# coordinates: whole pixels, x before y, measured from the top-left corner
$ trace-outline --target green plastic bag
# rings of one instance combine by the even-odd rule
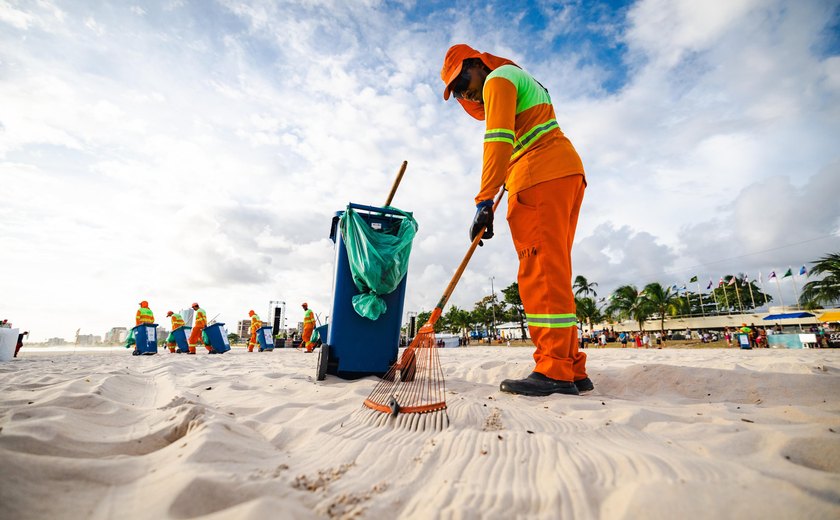
[[[386,301],[380,296],[389,294],[395,290],[406,275],[412,243],[418,227],[417,223],[411,214],[389,206],[388,209],[397,213],[403,217],[394,221],[390,229],[387,224],[383,224],[381,229],[376,229],[352,208],[348,206],[340,219],[339,225],[345,245],[354,284],[361,293],[352,297],[352,305],[359,315],[372,320],[376,320],[387,311]]]

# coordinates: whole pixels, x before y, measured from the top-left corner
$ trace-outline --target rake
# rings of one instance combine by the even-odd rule
[[[466,254],[429,318],[395,364],[389,369],[364,402],[364,406],[373,411],[370,418],[375,424],[385,424],[392,420],[397,425],[423,430],[429,427],[436,429],[444,429],[450,423],[446,411],[445,384],[434,334],[434,327],[481,239],[485,229],[482,229],[473,240]],[[504,185],[494,200],[493,211],[498,207],[505,189]]]

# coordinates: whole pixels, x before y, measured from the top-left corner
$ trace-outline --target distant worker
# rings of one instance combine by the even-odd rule
[[[190,336],[188,341],[189,345],[189,354],[196,354],[196,348],[200,340],[203,341],[203,333],[207,323],[206,312],[200,307],[198,303],[193,303],[191,307],[195,312],[195,322]],[[212,351],[211,347],[205,344],[208,351]]]
[[[308,308],[308,303],[305,302],[301,305],[304,310],[303,332],[302,339],[306,352],[312,352],[314,349],[314,344],[311,340],[316,324],[316,319],[313,311]]]
[[[248,351],[252,352],[257,343],[257,332],[262,326],[261,320],[254,310],[250,310],[249,313],[251,320],[250,329],[249,327],[250,337],[248,343]]]
[[[148,302],[144,300],[139,303],[139,308],[136,313],[135,318],[135,327],[144,324],[150,324],[154,323],[154,316],[152,311],[149,307]],[[127,338],[125,348],[128,348],[136,344],[134,328],[133,327]],[[139,353],[135,348],[135,353]]]
[[[174,332],[184,326],[185,322],[181,315],[170,310],[167,313],[167,317],[170,317],[172,330],[169,334],[166,340],[166,344],[169,349],[170,353],[175,353],[177,344],[175,338]]]

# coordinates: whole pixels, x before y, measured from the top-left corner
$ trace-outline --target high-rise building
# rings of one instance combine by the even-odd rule
[[[250,324],[250,320],[240,320],[237,324],[237,333],[240,338],[246,339],[250,336],[249,332]]]

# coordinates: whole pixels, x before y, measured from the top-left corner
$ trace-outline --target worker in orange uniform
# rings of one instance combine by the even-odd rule
[[[176,342],[174,334],[175,331],[181,328],[185,325],[185,322],[181,315],[170,310],[167,313],[167,317],[170,317],[172,330],[169,334],[166,340],[166,344],[172,354],[176,352]]]
[[[305,346],[306,351],[311,353],[314,349],[315,343],[311,340],[316,324],[316,319],[313,311],[308,308],[308,304],[305,302],[301,304],[304,311],[303,332],[302,338],[304,348]]]
[[[257,343],[257,332],[262,326],[261,320],[254,310],[250,310],[249,314],[251,321],[249,330],[250,336],[248,343],[248,351],[252,352]]]
[[[150,324],[154,323],[154,316],[152,311],[149,307],[148,302],[144,300],[139,303],[139,308],[136,313],[135,318],[135,326],[138,326],[142,324]],[[125,348],[128,348],[135,344],[134,353],[139,354],[139,353],[136,349],[135,333],[133,327],[127,338]]]
[[[207,324],[206,312],[200,307],[198,303],[193,303],[191,307],[195,312],[195,323],[188,341],[189,347],[189,354],[196,354],[196,349],[199,341],[203,341],[203,332]],[[205,344],[208,351],[213,351],[210,346]]]
[[[501,391],[525,395],[578,394],[595,388],[585,369],[586,355],[578,349],[575,305],[572,287],[571,250],[586,182],[582,163],[572,144],[559,128],[549,93],[537,80],[510,60],[479,51],[460,43],[451,47],[446,54],[440,75],[445,85],[443,96],[447,100],[452,94],[471,117],[486,121],[480,189],[475,199],[476,213],[470,231],[471,240],[484,228],[482,240],[493,237],[493,198],[504,184],[508,191],[507,218],[519,260],[518,281],[520,294],[535,347],[535,369],[524,379],[501,381]]]

